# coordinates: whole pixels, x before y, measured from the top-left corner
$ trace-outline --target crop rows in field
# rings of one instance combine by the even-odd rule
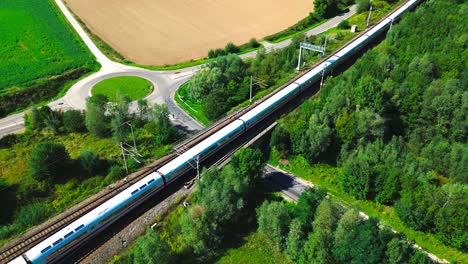
[[[94,59],[91,54],[81,42],[66,21],[61,15],[53,0],[38,1],[34,0],[1,0],[0,5],[0,94],[4,95],[13,92],[24,89],[33,84],[39,79],[60,75],[67,71],[83,67],[91,69],[95,66]]]

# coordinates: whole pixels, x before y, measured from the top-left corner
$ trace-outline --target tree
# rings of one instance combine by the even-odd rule
[[[264,164],[261,151],[258,149],[245,148],[247,149],[242,149],[235,153],[231,161],[231,165],[235,168],[236,172],[241,175],[240,177],[248,179],[249,181],[248,185],[252,186],[256,179],[258,179],[261,175],[263,170]]]
[[[37,130],[43,128],[44,125],[43,124],[40,115],[39,109],[35,106],[33,106],[31,110],[30,122],[32,130]]]
[[[349,210],[340,220],[335,235],[335,245],[333,249],[333,255],[336,263],[381,263],[385,257],[385,251],[388,237],[386,229],[385,232],[381,234],[378,226],[378,221],[372,217],[368,220],[362,220],[360,219],[357,211]]]
[[[332,253],[334,238],[334,232],[338,221],[340,217],[340,208],[334,203],[328,199],[324,199],[317,208],[313,225],[313,232],[309,236],[304,248],[304,253],[301,259],[301,263],[333,263],[333,257]]]
[[[307,146],[304,150],[304,153],[310,161],[315,161],[319,156],[321,154],[327,150],[331,142],[332,134],[332,129],[328,126],[328,122],[326,118],[320,118],[314,113],[309,120],[309,126],[306,133]]]
[[[43,142],[38,144],[32,152],[31,157],[29,163],[28,170],[29,176],[36,180],[41,181],[45,181],[49,182],[57,179],[69,163],[69,156],[63,144],[54,143],[50,142]]]
[[[50,107],[46,106],[44,106],[40,108],[40,117],[43,123],[44,127],[48,129],[51,133],[56,134],[59,132],[59,129],[62,125],[62,113],[60,112],[53,111]]]
[[[286,247],[285,251],[286,253],[292,260],[297,261],[301,255],[302,254],[305,237],[305,235],[303,231],[302,224],[299,219],[296,218],[291,221],[291,223],[289,227],[289,232],[286,241]]]
[[[334,237],[334,243],[333,252],[334,260],[338,263],[350,263],[352,257],[351,253],[347,248],[352,246],[346,243],[351,243],[353,238],[352,234],[361,220],[359,216],[359,212],[354,209],[350,209],[342,216],[337,225]]]
[[[276,202],[271,202],[265,201],[257,210],[257,214],[258,228],[259,232],[265,234],[274,244],[277,248],[281,250],[284,248],[286,239],[288,233],[288,229],[291,219],[287,208],[284,203]]]
[[[313,221],[316,213],[316,209],[325,197],[327,195],[327,191],[323,189],[311,188],[307,188],[299,197],[297,204],[294,210],[294,214],[301,224],[303,230],[306,234],[311,230]]]
[[[151,115],[151,120],[155,125],[155,131],[153,131],[155,136],[155,140],[156,144],[161,145],[166,144],[170,138],[173,132],[170,122],[169,117],[169,112],[167,106],[164,104],[158,105],[160,104],[156,104],[152,106]]]
[[[149,118],[150,107],[147,100],[143,99],[140,99],[137,101],[138,107],[139,118],[142,120],[148,118]]]
[[[314,3],[314,8],[315,12],[319,17],[323,18],[327,18],[331,17],[339,12],[339,8],[338,6],[340,2],[339,0],[315,0]]]
[[[400,238],[398,237],[394,237],[387,245],[386,255],[390,264],[399,264],[408,263],[409,259],[410,259],[413,252],[413,251],[408,241],[404,241]]]
[[[65,112],[64,111],[63,119],[63,123],[65,131],[69,133],[80,132],[84,132],[86,129],[85,123],[85,119],[84,115],[81,111],[77,110],[69,110]]]
[[[468,208],[468,186],[461,184],[447,184],[441,187],[443,199],[441,208],[437,212],[435,221],[434,221],[436,229],[443,242],[461,250],[468,248],[468,235],[466,231],[468,230],[468,224],[466,220],[467,214],[463,208]]]
[[[417,230],[427,231],[434,227],[434,220],[436,213],[440,207],[439,201],[441,200],[441,193],[437,188],[424,180],[424,178],[428,176],[424,175],[413,175],[410,177],[422,178],[415,184],[417,185],[402,192],[400,200],[395,205],[395,212],[399,217],[407,226]]]
[[[159,234],[158,234],[151,230],[147,230],[146,234],[143,236],[138,238],[135,244],[135,248],[133,254],[133,263],[138,264],[159,264],[172,263],[171,250],[169,246],[165,241],[160,238]]]
[[[87,175],[87,176],[91,176],[95,174],[98,170],[100,166],[100,161],[98,156],[96,152],[89,150],[83,150],[78,158],[79,163],[82,169]]]
[[[108,130],[107,118],[105,114],[106,112],[106,107],[108,100],[106,96],[101,94],[97,94],[88,98],[86,102],[86,108],[85,123],[87,128],[90,133],[96,136],[101,137],[106,137]]]
[[[286,128],[285,130],[284,124],[278,124],[273,131],[271,136],[270,145],[271,147],[275,147],[277,151],[281,154],[281,156],[285,158],[289,155],[290,151],[290,147],[291,143],[289,134],[287,130]]]
[[[118,96],[116,102],[112,104],[110,108],[111,118],[111,122],[110,122],[112,134],[116,141],[121,142],[125,140],[128,135],[130,131],[129,127],[125,123],[129,116],[129,109],[130,99],[125,96]]]

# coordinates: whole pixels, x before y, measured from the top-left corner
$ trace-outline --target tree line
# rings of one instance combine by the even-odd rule
[[[288,115],[273,132],[271,144],[285,158],[291,155],[301,155],[311,163],[326,162],[343,168],[339,181],[341,188],[358,199],[366,199],[393,206],[397,214],[406,225],[416,230],[433,233],[446,244],[466,252],[468,245],[466,210],[460,210],[468,207],[468,147],[467,142],[468,120],[468,83],[465,33],[468,25],[465,21],[463,12],[467,7],[466,2],[452,0],[448,1],[433,1],[425,3],[413,13],[408,15],[388,33],[385,41],[375,49],[368,52],[341,76],[327,79],[318,99],[305,102],[298,110]]]
[[[297,204],[292,205],[276,201],[263,203],[257,210],[258,230],[270,239],[277,248],[287,254],[290,259],[298,263],[433,263],[428,257],[419,251],[414,249],[404,236],[394,234],[388,227],[379,228],[378,220],[374,218],[366,219],[360,216],[358,211],[354,209],[346,209],[328,198],[325,190],[308,188],[300,196]]]

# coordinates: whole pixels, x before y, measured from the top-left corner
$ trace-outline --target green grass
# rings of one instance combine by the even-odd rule
[[[382,205],[373,201],[359,200],[343,191],[339,183],[338,178],[341,174],[341,168],[332,166],[325,164],[309,164],[306,159],[300,156],[293,156],[289,158],[291,166],[286,166],[278,164],[278,153],[273,149],[270,158],[270,164],[278,167],[310,182],[322,188],[326,188],[331,195],[341,203],[348,206],[354,206],[371,217],[377,217],[382,224],[390,226],[398,232],[405,234],[409,239],[425,249],[429,252],[434,254],[440,258],[446,259],[452,262],[457,261],[460,263],[468,263],[468,255],[453,248],[447,246],[440,242],[434,234],[426,233],[413,230],[405,226],[396,214],[393,207]]]
[[[272,244],[273,243],[262,234],[258,232],[254,232],[249,235],[243,239],[242,245],[236,248],[228,249],[225,253],[216,263],[221,264],[246,264],[269,263],[273,264],[294,263],[290,260]]]
[[[210,125],[212,122],[206,115],[203,111],[203,108],[201,104],[190,100],[188,100],[187,93],[189,82],[188,82],[180,86],[176,92],[175,96],[175,100],[180,107],[193,118],[199,122],[200,123],[206,126]]]
[[[132,101],[141,99],[148,95],[153,90],[153,86],[151,82],[145,79],[139,77],[127,76],[120,76],[107,79],[100,82],[95,85],[92,90],[92,94],[102,94],[107,96],[110,101],[116,101],[119,95],[127,96]]]
[[[1,19],[0,30],[2,37],[0,48],[0,92],[4,93],[10,90],[17,90],[33,83],[37,79],[60,75],[66,71],[85,66],[93,68],[95,63],[93,57],[64,18],[52,0],[37,1],[29,0],[1,0],[0,5],[0,15]]]

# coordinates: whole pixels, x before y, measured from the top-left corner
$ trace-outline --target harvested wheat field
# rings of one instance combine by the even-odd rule
[[[243,44],[253,37],[258,39],[282,30],[295,23],[309,14],[313,8],[313,0],[307,0],[141,0],[66,0],[69,7],[96,34],[116,50],[130,60],[136,63],[146,65],[156,65],[173,64],[194,59],[205,57],[210,49],[224,47],[230,40],[236,44]]]

